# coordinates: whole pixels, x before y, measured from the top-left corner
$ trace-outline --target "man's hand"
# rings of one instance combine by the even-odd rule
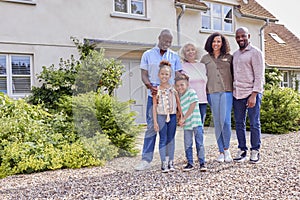
[[[149,82],[148,84],[145,84],[148,90],[149,88],[153,97],[154,96],[157,94],[157,89],[158,91],[157,87],[152,86]]]
[[[257,93],[252,93],[248,99],[247,103],[247,107],[249,108],[253,108],[256,104],[256,99]]]

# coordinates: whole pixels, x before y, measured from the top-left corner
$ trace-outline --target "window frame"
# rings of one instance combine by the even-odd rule
[[[16,3],[25,4],[36,5],[36,0],[1,0],[7,2]]]
[[[234,9],[233,5],[224,4],[212,2],[204,2],[210,9],[206,12],[201,12],[201,27],[200,31],[203,32],[219,32],[227,34],[234,34],[234,30],[235,22],[233,13],[233,9]],[[214,22],[215,19],[221,20],[221,30],[217,29],[214,28],[215,23]],[[203,24],[204,17],[209,19],[209,23],[210,27],[208,28],[204,28],[203,26],[204,22]],[[218,13],[219,15],[220,16],[214,15],[214,7],[216,7],[219,6],[221,7],[221,13]],[[230,19],[231,21],[231,30],[229,31],[225,30],[226,24],[227,23],[225,20],[229,21]],[[231,10],[231,18],[226,17],[229,12],[225,13],[225,10],[227,7],[231,9],[228,10]]]
[[[113,12],[111,14],[112,17],[116,17],[127,18],[136,19],[145,20],[149,21],[151,19],[147,18],[147,0],[127,0],[127,12],[116,11],[115,5],[115,1],[117,0],[113,0]],[[131,13],[132,12],[131,7],[131,3],[134,2],[142,2],[143,4],[143,14],[139,14]]]
[[[33,81],[33,55],[31,54],[25,54],[7,53],[0,53],[0,56],[5,56],[6,66],[6,74],[0,74],[0,78],[5,77],[6,79],[6,91],[5,93],[9,96],[13,98],[17,98],[24,97],[30,94],[31,94],[32,85]],[[13,74],[12,61],[12,57],[15,57],[13,56],[19,57],[24,56],[29,57],[29,62],[30,66],[29,70],[30,70],[29,74]],[[13,78],[29,78],[30,84],[30,91],[28,92],[18,93],[14,92]]]
[[[290,78],[289,71],[282,71],[282,76],[281,87],[285,88],[289,88],[290,86]]]

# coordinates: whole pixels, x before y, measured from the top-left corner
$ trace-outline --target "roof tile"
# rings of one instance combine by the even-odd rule
[[[239,5],[237,8],[237,9],[242,15],[247,16],[251,16],[255,17],[266,18],[270,19],[274,21],[278,21],[274,15],[273,15],[267,10],[254,0],[248,0],[248,2],[246,5],[243,0],[238,0],[236,1],[240,4]]]
[[[283,25],[279,24],[271,23],[264,29],[265,45],[265,58],[267,65],[272,66],[283,67],[296,68],[300,68],[300,40],[291,32]],[[281,39],[285,41],[285,44],[280,44],[271,37],[269,33],[274,33],[278,35]]]

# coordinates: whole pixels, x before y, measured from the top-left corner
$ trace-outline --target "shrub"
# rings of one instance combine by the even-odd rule
[[[74,124],[68,120],[63,113],[51,114],[47,112],[39,106],[30,105],[23,100],[13,100],[3,94],[0,94],[0,130],[0,177],[4,177],[12,174],[27,173],[64,168],[77,168],[89,166],[103,165],[107,159],[117,156],[118,149],[112,144],[106,135],[102,135],[96,134],[89,138],[80,137],[75,133]]]
[[[261,124],[262,132],[267,133],[272,133],[277,134],[286,133],[292,131],[299,130],[300,108],[300,95],[291,88],[285,88],[273,87],[269,90],[266,90],[264,93],[261,108]]]
[[[71,97],[66,97],[65,100],[61,102],[61,108],[68,112],[73,112],[72,119],[75,125],[75,129],[78,135],[88,138],[97,137],[97,132],[107,135],[113,145],[119,148],[118,155],[134,155],[138,152],[135,148],[136,135],[141,131],[141,127],[134,122],[136,113],[130,111],[130,102],[120,102],[115,98],[107,94],[88,92],[90,93],[81,94]]]

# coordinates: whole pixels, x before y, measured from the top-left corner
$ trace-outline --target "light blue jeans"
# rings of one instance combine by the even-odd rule
[[[234,113],[236,125],[236,131],[238,142],[238,148],[239,148],[244,151],[248,149],[246,145],[246,114],[248,109],[248,114],[250,123],[250,138],[251,146],[250,150],[258,150],[260,149],[261,139],[261,131],[260,114],[260,110],[262,98],[262,94],[258,92],[256,99],[256,103],[254,107],[252,108],[247,108],[247,106],[246,105],[249,97],[248,97],[244,99],[238,99],[234,98],[233,101]]]
[[[151,96],[148,96],[146,112],[147,129],[144,136],[144,141],[142,153],[142,160],[144,160],[150,163],[153,159],[154,148],[155,146],[157,132],[154,130],[153,117],[153,110],[152,112],[153,106],[153,100]]]
[[[199,106],[200,113],[201,115],[201,119],[203,127],[204,127],[205,120],[206,116],[207,107],[207,103],[200,103]]]
[[[203,130],[202,126],[197,126],[199,127],[194,127],[193,130],[184,130],[184,144],[186,157],[189,164],[193,165],[193,133],[194,135],[194,136],[196,147],[197,154],[200,165],[205,163],[205,153],[203,141]]]
[[[166,161],[166,156],[169,156],[169,160],[174,160],[175,142],[175,136],[177,123],[176,114],[171,114],[170,117],[170,121],[168,122],[166,122],[166,115],[157,115],[157,119],[159,127],[159,136],[160,134],[159,143],[159,150],[161,161]]]
[[[219,150],[219,152],[223,153],[224,149],[228,149],[230,145],[231,131],[231,113],[233,101],[233,97],[232,92],[218,92],[216,93],[208,94],[208,100],[211,107],[213,118],[214,125],[215,129],[215,135],[217,142]]]

